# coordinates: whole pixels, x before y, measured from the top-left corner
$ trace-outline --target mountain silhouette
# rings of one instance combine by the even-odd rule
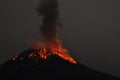
[[[46,59],[41,58],[37,58],[38,55],[36,50],[30,49],[24,51],[17,56],[14,57],[6,62],[2,64],[1,63],[0,70],[0,78],[4,80],[66,80],[85,80],[120,80],[120,78],[113,76],[109,74],[105,73],[95,70],[92,69],[88,67],[83,64],[80,63],[74,64],[54,54],[49,57]],[[36,56],[32,58],[31,59],[30,54],[34,52],[36,51],[36,53],[33,55],[36,55]],[[48,54],[51,52],[47,51],[49,52]]]

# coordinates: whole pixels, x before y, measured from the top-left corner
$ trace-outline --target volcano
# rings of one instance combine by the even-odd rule
[[[46,54],[49,54],[49,57],[45,58],[41,57],[39,57],[39,50],[28,49],[28,50],[23,51],[23,52],[7,61],[8,62],[3,63],[0,67],[0,77],[4,79],[5,80],[54,80],[63,80],[65,79],[70,80],[68,79],[77,80],[120,80],[120,78],[118,78],[109,74],[98,71],[92,69],[87,67],[84,65],[80,63],[76,63],[76,64],[69,61],[61,57],[54,54],[51,55],[51,52],[49,51],[48,50]],[[30,57],[31,53],[35,53],[33,54],[37,56]]]
[[[58,8],[59,8],[58,1],[59,0],[43,0],[38,7],[37,10],[38,11],[40,16],[42,16],[42,23],[40,28],[40,32],[43,40],[43,42],[39,41],[41,42],[34,43],[30,49],[24,51],[18,55],[15,56],[0,66],[0,79],[7,80],[72,80],[70,79],[75,80],[120,80],[120,78],[101,72],[97,71],[87,67],[81,63],[79,63],[71,56],[70,55],[67,49],[63,47],[62,39],[60,39],[57,33],[57,28],[62,28],[62,25],[59,14],[60,14]]]

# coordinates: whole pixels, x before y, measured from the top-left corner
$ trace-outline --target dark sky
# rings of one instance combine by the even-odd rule
[[[94,69],[109,73],[115,75],[120,76],[120,33],[119,29],[120,23],[120,0],[59,0],[60,2],[61,17],[63,21],[64,25],[64,29],[62,30],[63,34],[62,38],[65,46],[69,50],[71,55],[84,64]],[[13,56],[18,54],[24,50],[28,48],[27,43],[31,40],[33,39],[38,40],[40,39],[39,29],[40,21],[40,17],[38,17],[38,12],[37,14],[36,8],[39,4],[39,0],[0,0],[0,63],[2,63],[9,59]]]

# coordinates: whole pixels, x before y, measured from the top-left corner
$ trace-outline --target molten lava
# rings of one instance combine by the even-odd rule
[[[74,64],[77,64],[77,61],[72,58],[68,53],[67,49],[63,48],[62,40],[61,42],[58,38],[56,41],[55,40],[53,44],[51,41],[50,41],[46,43],[42,43],[37,41],[38,42],[34,42],[31,48],[35,51],[30,53],[26,56],[32,60],[36,60],[34,61],[37,62],[40,60],[38,59],[44,59],[45,60],[49,58],[50,56],[54,55],[58,56],[63,59],[68,61]],[[24,60],[24,57],[20,57],[17,55],[13,57],[12,60],[14,61],[18,59],[23,60]]]
[[[34,52],[29,55],[29,58],[34,59],[36,57],[36,60],[35,60],[37,62],[39,60],[39,58],[46,59],[49,58],[50,56],[52,56],[52,55],[56,55],[64,59],[64,60],[66,60],[74,64],[77,64],[77,62],[69,54],[66,53],[61,53],[61,52],[55,51],[51,49],[46,49],[45,47],[44,49],[39,49],[39,50],[37,50],[37,52]],[[38,55],[34,53],[38,53]],[[36,57],[37,56],[37,57]]]
[[[45,60],[52,56],[53,55],[55,55],[61,57],[61,58],[70,62],[74,64],[78,64],[77,63],[69,54],[60,52],[50,49],[42,48],[44,49],[35,50],[35,51],[28,54],[28,58],[30,58],[30,59],[35,61],[36,63],[37,61],[38,63],[39,59],[44,59]],[[16,56],[11,59],[14,61],[15,61],[19,59],[20,60],[24,60],[24,57],[22,57]]]
[[[67,49],[63,47],[63,45],[62,40],[57,39],[59,38],[54,38],[56,39],[53,39],[53,41],[49,40],[48,41],[44,43],[37,41],[33,43],[32,48],[32,49],[36,50],[36,51],[29,54],[29,58],[34,59],[35,59],[36,63],[39,59],[39,58],[46,59],[50,57],[52,55],[56,55],[62,58],[63,59],[68,61],[74,64],[77,64],[77,61],[72,58],[69,54]]]

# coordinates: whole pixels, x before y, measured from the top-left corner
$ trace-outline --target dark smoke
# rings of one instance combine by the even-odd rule
[[[59,12],[58,8],[59,8],[58,0],[42,0],[44,1],[40,2],[40,4],[37,9],[37,11],[38,11],[40,16],[43,16],[42,23],[42,25],[40,27],[40,32],[42,36],[42,38],[43,36],[45,40],[49,40],[50,41],[52,39],[56,38],[57,36],[56,37],[57,32],[56,28],[58,24],[59,16]]]
[[[40,16],[43,16],[42,23],[40,27],[40,32],[45,42],[45,45],[49,48],[53,49],[60,50],[62,46],[59,45],[62,45],[62,41],[58,38],[57,33],[57,27],[62,27],[60,18],[59,17],[59,5],[58,0],[42,0],[44,1],[40,2],[40,4],[37,9],[37,11],[38,11]]]

